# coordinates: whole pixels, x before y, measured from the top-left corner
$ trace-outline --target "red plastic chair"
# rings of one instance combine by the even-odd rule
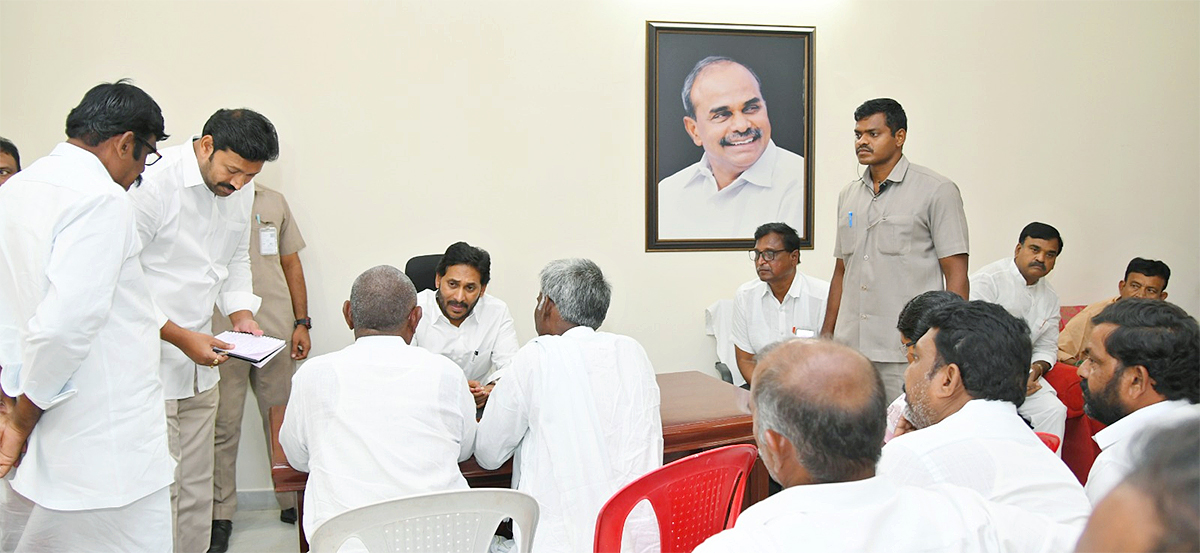
[[[1061,442],[1060,438],[1053,434],[1044,432],[1035,432],[1044,444],[1053,452],[1057,452]]]
[[[619,552],[625,520],[635,505],[647,498],[654,509],[659,527],[662,553],[689,553],[705,539],[733,525],[741,510],[749,474],[757,458],[757,448],[752,445],[731,445],[703,452],[677,460],[639,478],[618,491],[601,509],[597,518],[594,551],[600,553]]]

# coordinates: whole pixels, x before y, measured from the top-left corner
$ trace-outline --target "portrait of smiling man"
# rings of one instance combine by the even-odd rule
[[[750,238],[760,224],[781,220],[797,228],[804,228],[805,190],[805,159],[799,155],[779,147],[773,141],[767,101],[762,92],[762,82],[753,70],[729,57],[709,56],[699,61],[685,79],[681,94],[685,115],[683,119],[684,128],[694,144],[704,150],[700,160],[661,180],[658,186],[658,237],[664,239],[709,239]]]

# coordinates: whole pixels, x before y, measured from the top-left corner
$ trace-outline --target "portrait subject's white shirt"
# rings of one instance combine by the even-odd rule
[[[1012,258],[1005,258],[987,265],[970,276],[970,300],[981,300],[1001,305],[1011,314],[1022,319],[1028,324],[1033,345],[1033,355],[1030,362],[1044,361],[1053,366],[1057,361],[1057,342],[1059,333],[1060,303],[1058,296],[1045,277],[1028,286]]]
[[[204,184],[193,148],[195,137],[183,144],[161,150],[162,160],[146,169],[141,185],[131,188],[129,193],[137,212],[138,231],[143,245],[141,260],[157,308],[160,327],[169,320],[187,330],[210,334],[214,303],[224,316],[240,310],[257,311],[261,301],[253,292],[249,253],[250,220],[254,196],[254,183],[250,182],[229,197],[219,198]],[[167,399],[183,399],[216,386],[220,375],[217,367],[195,365],[177,346],[161,341],[161,375]]]
[[[1135,458],[1140,452],[1136,450],[1139,437],[1152,431],[1181,421],[1185,418],[1196,414],[1198,408],[1184,400],[1175,400],[1156,403],[1135,411],[1097,432],[1092,438],[1101,449],[1090,470],[1085,489],[1088,498],[1094,506],[1115,488],[1134,467]]]
[[[803,229],[805,222],[805,161],[803,157],[778,147],[771,140],[759,159],[724,189],[719,190],[706,154],[697,162],[662,180],[658,186],[658,235],[660,239],[751,239],[757,226],[770,222],[784,222],[797,229]]]
[[[448,358],[462,369],[467,379],[485,384],[490,380],[498,380],[511,363],[519,347],[513,319],[506,304],[501,300],[485,293],[480,298],[470,315],[457,328],[443,314],[437,303],[435,290],[423,290],[418,295],[418,304],[422,309],[422,316],[411,344]]]

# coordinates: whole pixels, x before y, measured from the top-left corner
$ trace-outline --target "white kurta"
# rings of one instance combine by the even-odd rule
[[[513,320],[506,304],[501,300],[485,293],[480,298],[470,315],[456,328],[443,314],[436,301],[436,290],[423,290],[418,295],[418,303],[422,308],[422,317],[412,340],[413,345],[447,357],[462,369],[467,379],[483,383],[500,378],[503,372],[511,363],[519,347]]]
[[[130,189],[129,194],[137,211],[137,226],[144,248],[141,259],[152,294],[159,311],[159,327],[169,320],[188,330],[210,334],[214,303],[225,316],[240,310],[257,311],[261,300],[253,294],[249,255],[250,221],[254,195],[253,181],[229,197],[219,198],[205,186],[193,148],[195,137],[186,143],[161,150],[162,160],[145,170],[143,184]],[[195,365],[179,348],[164,341],[161,345],[161,373],[166,399],[183,399],[216,386],[220,375],[217,367]]]
[[[715,535],[695,549],[695,553],[750,552],[795,552],[808,551],[824,553],[961,552],[1058,552],[1072,550],[1081,529],[1055,523],[1022,509],[985,501],[978,493],[955,486],[943,485],[928,489],[895,485],[880,477],[861,481],[793,486],[750,507],[739,516],[734,528]]]
[[[1051,452],[1019,417],[1011,403],[1001,401],[971,400],[958,411],[934,425],[895,437],[885,445],[878,466],[878,474],[898,484],[924,486],[945,483],[973,489],[991,501],[1023,508],[1031,512],[1045,515],[1055,521],[1083,528],[1091,508],[1077,479],[1061,460]]]
[[[66,511],[118,508],[135,502],[172,483],[174,464],[168,453],[163,393],[158,377],[158,334],[153,307],[137,255],[139,249],[133,210],[124,191],[92,153],[65,142],[0,186],[0,362],[4,392],[11,396],[23,394],[45,410],[30,436],[27,453],[11,480],[14,489],[44,508]]]
[[[577,325],[560,336],[539,336],[520,349],[506,377],[498,382],[491,395],[480,425],[475,455],[482,468],[496,469],[515,452],[513,486],[537,499],[542,510],[532,550],[560,552],[591,552],[598,509],[622,486],[662,465],[663,442],[659,391],[652,366],[643,348],[634,339]]]
[[[280,432],[280,442],[292,467],[310,474],[304,499],[304,527],[308,538],[328,518],[360,506],[416,494],[468,488],[457,463],[471,457],[476,431],[474,403],[461,370],[443,357],[409,345],[398,336],[366,336],[340,351],[309,359],[295,374],[284,420]]]
[[[1138,454],[1138,438],[1163,427],[1178,423],[1188,417],[1193,417],[1200,411],[1185,400],[1175,400],[1156,403],[1135,411],[1096,433],[1092,438],[1101,449],[1090,470],[1085,489],[1088,498],[1093,505],[1098,504],[1112,489],[1118,485],[1133,468]]]
[[[797,270],[783,302],[779,302],[772,292],[769,284],[757,279],[745,283],[738,288],[734,297],[734,313],[732,321],[732,339],[735,345],[744,352],[755,354],[770,344],[793,336],[812,337],[819,335],[824,318],[829,289],[829,282],[803,274]],[[739,386],[746,383],[734,366],[734,384]]]

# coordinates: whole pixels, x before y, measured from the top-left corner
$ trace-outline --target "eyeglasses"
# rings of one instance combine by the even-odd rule
[[[906,342],[900,345],[899,348],[900,353],[907,356],[909,353],[910,349],[914,347],[916,343],[916,339],[912,341]]]
[[[785,250],[766,250],[760,251],[752,249],[747,252],[752,262],[757,262],[760,257],[769,262],[774,261],[778,254],[788,252]]]
[[[150,150],[146,157],[145,166],[150,166],[158,162],[162,156],[152,144],[135,135],[135,139],[140,142]]]

